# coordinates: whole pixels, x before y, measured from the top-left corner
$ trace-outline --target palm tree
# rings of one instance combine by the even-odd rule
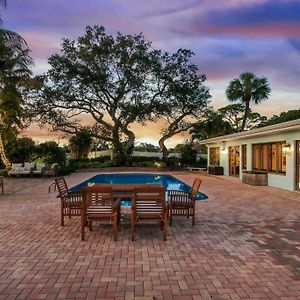
[[[240,100],[244,105],[245,107],[241,129],[241,131],[244,131],[249,114],[250,110],[250,103],[251,101],[257,104],[269,97],[271,90],[268,81],[266,77],[258,77],[254,74],[250,72],[244,72],[239,77],[232,80],[226,90],[226,95],[230,101],[236,101]]]
[[[2,133],[10,131],[15,133],[22,128],[22,96],[21,89],[29,78],[31,74],[31,72],[29,68],[32,63],[32,59],[29,55],[29,48],[25,49],[17,41],[14,45],[11,41],[8,46],[3,40],[0,40],[0,58],[1,56],[0,65],[0,156],[6,168],[10,168],[10,163],[6,156],[4,148]]]
[[[20,46],[21,47],[25,49],[27,48],[27,44],[23,37],[18,34],[18,33],[2,28],[0,28],[0,42],[4,42],[8,45],[12,43],[14,44],[18,43]],[[7,6],[7,0],[0,0],[0,6],[3,6],[5,9]],[[1,17],[0,18],[0,25],[2,25],[3,21]]]
[[[22,111],[21,107],[22,103],[22,95],[20,89],[21,87],[31,74],[29,67],[32,63],[32,59],[29,55],[29,50],[25,40],[17,33],[1,28],[0,29],[0,157],[6,168],[10,169],[10,163],[6,155],[2,135],[3,131],[7,133],[8,132],[15,134],[18,129],[22,128],[22,124],[21,120],[22,116]],[[4,0],[0,0],[0,5],[6,7],[8,1]],[[2,20],[0,17],[0,25],[2,24]]]

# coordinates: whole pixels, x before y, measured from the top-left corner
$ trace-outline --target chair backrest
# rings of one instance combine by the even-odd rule
[[[40,171],[47,166],[46,165],[45,163],[36,163],[36,170],[38,171]]]
[[[22,167],[22,163],[12,163],[11,168],[12,171],[16,171],[21,169]]]
[[[153,203],[162,205],[163,210],[167,209],[166,208],[165,194],[165,190],[163,186],[159,185],[150,184],[142,187],[137,187],[134,189],[133,206],[134,208],[138,203],[142,203],[145,204],[149,203],[153,204]]]
[[[92,186],[86,187],[82,187],[81,189],[83,200],[83,205],[86,209],[87,208],[93,205],[111,206],[111,205],[113,201],[113,192],[112,187],[98,185],[94,185]]]
[[[59,198],[60,196],[61,198],[67,196],[68,194],[69,193],[67,184],[64,177],[57,177],[56,179],[55,177],[55,182],[58,189],[59,194]]]
[[[27,170],[34,169],[35,167],[35,163],[33,163],[25,162],[24,165],[24,169]]]
[[[195,199],[197,194],[199,191],[200,186],[202,182],[202,179],[199,178],[195,178],[192,188],[191,193],[191,198]]]

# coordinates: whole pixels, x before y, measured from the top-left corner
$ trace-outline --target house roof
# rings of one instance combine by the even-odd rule
[[[219,142],[227,141],[231,140],[242,139],[250,137],[269,135],[274,133],[285,132],[300,130],[300,119],[295,120],[276,124],[254,129],[238,133],[230,134],[204,140],[200,141],[199,144],[209,144]]]

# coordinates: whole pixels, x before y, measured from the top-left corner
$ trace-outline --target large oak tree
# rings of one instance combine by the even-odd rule
[[[112,142],[115,161],[119,164],[125,163],[127,156],[131,154],[134,145],[135,135],[129,126],[135,122],[145,122],[151,119],[156,103],[156,99],[164,88],[156,74],[161,67],[160,59],[161,53],[151,47],[151,43],[144,40],[143,35],[123,35],[118,33],[115,37],[107,34],[102,26],[86,27],[86,33],[76,40],[63,39],[61,53],[53,55],[49,58],[50,70],[42,78],[44,82],[43,88],[39,90],[35,96],[35,111],[39,116],[39,123],[50,123],[54,129],[73,134],[83,129],[83,119],[89,119],[90,124],[89,129],[92,136],[102,140]]]
[[[112,143],[115,161],[119,164],[124,164],[133,150],[135,138],[135,134],[132,130],[131,125],[136,122],[144,124],[148,121],[164,116],[169,124],[160,143],[162,145],[166,139],[181,131],[186,130],[191,126],[189,117],[198,117],[205,106],[209,95],[207,88],[202,84],[205,79],[205,75],[198,75],[196,66],[189,62],[192,54],[189,50],[179,50],[173,54],[153,49],[150,42],[145,41],[142,35],[123,35],[119,33],[115,36],[108,35],[102,26],[86,27],[86,33],[76,40],[64,40],[62,46],[61,53],[53,55],[49,58],[50,69],[42,78],[44,83],[42,89],[38,90],[35,96],[35,112],[39,117],[39,122],[51,124],[53,129],[73,134],[79,131],[83,128],[88,129],[93,137]],[[87,121],[83,122],[87,117],[91,125],[87,128]],[[165,148],[162,149],[165,157]]]

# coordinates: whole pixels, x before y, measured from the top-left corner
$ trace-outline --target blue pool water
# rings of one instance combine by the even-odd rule
[[[189,192],[191,189],[191,187],[179,180],[170,175],[153,174],[135,173],[122,173],[120,174],[99,174],[71,188],[70,191],[79,191],[81,187],[87,186],[94,183],[105,184],[159,184],[163,185],[166,190],[174,190],[185,191]],[[198,192],[196,199],[199,200],[204,200],[208,198],[205,194]],[[124,202],[123,205],[129,205],[129,203]]]

